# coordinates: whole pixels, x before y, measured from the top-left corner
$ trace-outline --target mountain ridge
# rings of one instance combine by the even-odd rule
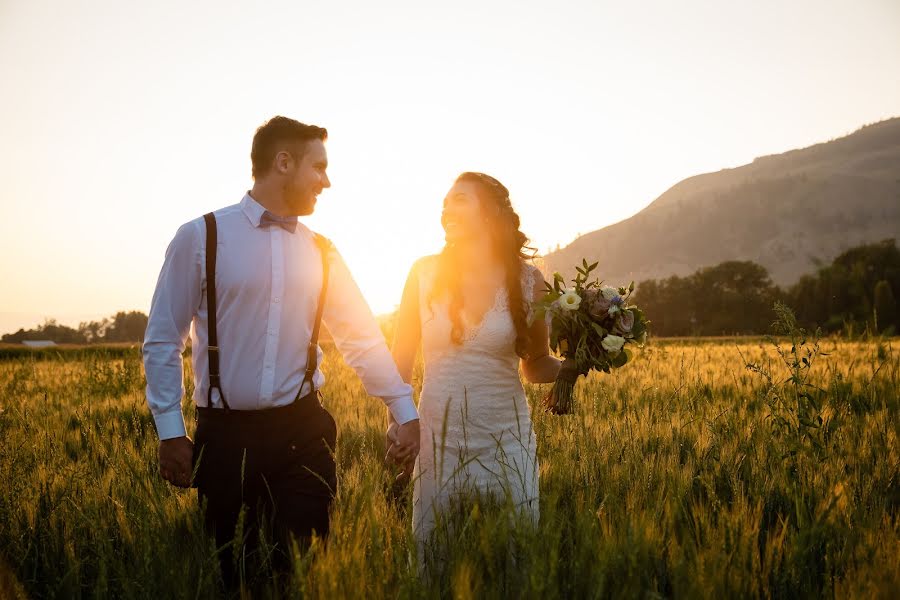
[[[572,276],[582,258],[601,262],[598,271],[607,282],[616,284],[681,275],[728,260],[752,260],[768,268],[774,282],[787,286],[850,247],[894,237],[900,232],[900,116],[861,127],[849,135],[783,153],[758,157],[746,165],[688,177],[676,183],[640,212],[624,220],[579,237],[569,245],[544,257],[544,269]]]

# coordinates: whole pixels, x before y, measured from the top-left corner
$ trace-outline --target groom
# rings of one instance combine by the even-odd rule
[[[335,422],[319,402],[317,391],[325,381],[319,367],[323,351],[315,344],[321,317],[347,363],[356,371],[369,394],[381,398],[400,427],[394,444],[398,463],[416,457],[419,443],[418,417],[409,386],[400,377],[373,316],[342,259],[328,242],[297,221],[297,217],[313,213],[318,195],[331,184],[327,175],[326,130],[277,115],[256,130],[251,151],[253,186],[239,202],[180,226],[168,248],[153,298],[143,349],[148,401],[159,435],[159,468],[162,478],[179,487],[191,486],[194,463],[199,500],[206,503],[205,519],[220,548],[234,539],[240,514],[250,529],[246,539],[252,549],[257,518],[269,519],[280,542],[329,533],[329,511],[336,485],[334,454]],[[187,436],[182,411],[183,382],[182,355],[190,331],[197,425],[195,443]],[[235,574],[232,561],[222,558],[223,576],[233,586]],[[229,548],[222,556],[239,556]]]

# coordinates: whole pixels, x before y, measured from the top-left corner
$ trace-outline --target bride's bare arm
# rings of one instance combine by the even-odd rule
[[[419,293],[417,265],[414,265],[409,274],[405,285],[395,324],[394,336],[391,351],[399,372],[404,381],[411,384],[413,370],[421,336],[419,310]]]
[[[561,361],[554,357],[550,356],[549,339],[549,327],[543,319],[535,319],[530,329],[530,342],[528,350],[529,359],[521,361],[522,371],[527,381],[531,383],[551,383],[555,381],[561,365]],[[539,300],[546,292],[543,279],[538,277],[532,292],[532,300]]]
[[[418,264],[416,262],[409,272],[396,318],[391,353],[401,378],[408,384],[412,384],[412,375],[421,335],[420,328],[419,305]],[[389,411],[389,435],[395,422]]]
[[[412,375],[421,335],[419,313],[419,299],[417,264],[410,271],[404,289],[400,307],[397,313],[391,352],[401,378],[408,384],[412,384]],[[392,455],[393,444],[396,444],[399,427],[388,410],[388,427],[386,444],[388,456]],[[401,478],[408,477],[412,469],[411,460],[404,468]]]

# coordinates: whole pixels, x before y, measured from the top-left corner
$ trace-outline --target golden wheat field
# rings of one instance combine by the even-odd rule
[[[675,341],[651,343],[624,369],[579,382],[576,415],[561,417],[541,413],[538,402],[548,387],[528,386],[541,464],[541,521],[537,530],[517,527],[501,507],[472,503],[457,513],[440,572],[425,580],[418,577],[410,530],[410,491],[392,492],[391,475],[382,465],[385,409],[367,395],[333,348],[327,349],[325,401],[338,423],[338,490],[330,539],[296,556],[291,580],[280,589],[286,596],[321,598],[695,598],[900,597],[900,364],[895,341],[823,339],[816,355],[812,340],[781,340],[782,356],[763,340]],[[194,492],[170,488],[156,473],[156,434],[143,397],[143,373],[137,347],[9,355],[0,360],[0,595],[7,597],[64,598],[208,598],[217,596],[215,547],[203,532]],[[185,381],[190,392],[191,376],[187,359]],[[184,407],[190,425],[194,411]]]

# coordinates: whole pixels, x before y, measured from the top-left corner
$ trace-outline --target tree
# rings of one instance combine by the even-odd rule
[[[105,331],[104,342],[128,342],[137,341],[142,342],[145,330],[147,326],[148,318],[144,313],[137,311],[132,311],[128,312],[119,312],[114,315],[111,323]]]
[[[780,298],[780,292],[773,284],[765,267],[751,261],[727,261],[715,266],[699,270],[693,276],[693,303],[697,310],[699,323],[697,329],[702,335],[749,334],[765,331],[771,321],[771,308],[774,302]]]
[[[683,336],[693,334],[692,328],[697,319],[691,301],[690,279],[673,276],[663,280],[646,280],[638,286],[634,297],[634,301],[644,313],[651,316],[653,334],[663,336]]]
[[[897,305],[890,284],[887,280],[880,280],[876,285],[874,291],[874,302],[876,321],[878,329],[882,332],[891,331],[896,331],[897,327]]]
[[[88,343],[97,343],[102,341],[105,331],[109,324],[109,320],[105,318],[102,322],[94,321],[80,323],[78,329],[85,337]]]

